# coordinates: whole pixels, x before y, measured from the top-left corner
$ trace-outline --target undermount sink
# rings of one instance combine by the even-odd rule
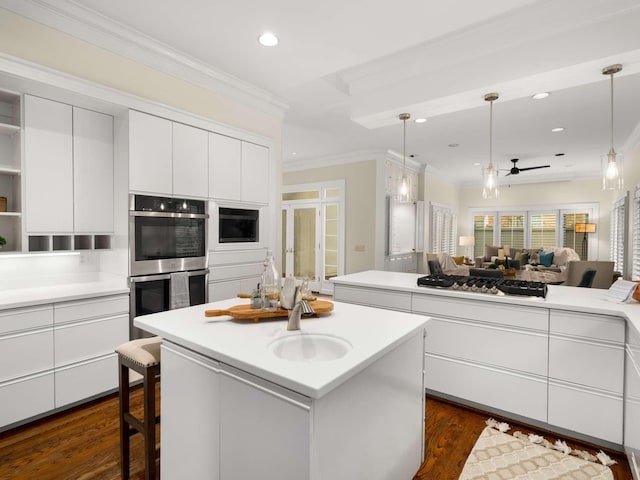
[[[348,341],[339,337],[327,334],[299,332],[299,333],[289,335],[278,338],[270,343],[268,346],[269,351],[278,358],[291,361],[302,362],[320,362],[334,360],[338,359],[346,355],[353,347]]]

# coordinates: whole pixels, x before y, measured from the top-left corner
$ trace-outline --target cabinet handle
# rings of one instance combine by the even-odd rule
[[[303,409],[306,411],[311,411],[311,406],[301,402],[295,400],[282,394],[276,392],[265,387],[250,381],[225,370],[221,370],[222,374],[256,389],[273,396],[286,402]]]

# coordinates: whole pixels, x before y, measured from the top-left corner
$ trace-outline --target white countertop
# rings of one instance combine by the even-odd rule
[[[0,289],[0,310],[13,308],[33,306],[51,303],[118,294],[129,294],[126,277],[94,272],[94,273],[67,275],[53,275],[45,278],[41,277],[30,280],[30,283],[16,284],[14,288],[7,287]]]
[[[350,378],[417,332],[423,330],[428,317],[336,302],[331,313],[315,318],[302,318],[300,331],[290,332],[286,330],[287,318],[260,321],[259,323],[235,320],[228,316],[218,317],[204,317],[204,311],[208,309],[224,309],[247,302],[241,299],[230,299],[222,301],[134,318],[134,325],[170,341],[206,356],[235,367],[312,398],[319,398]],[[277,338],[287,335],[304,335],[308,333],[321,333],[337,336],[350,342],[353,347],[344,357],[330,361],[305,363],[280,359],[268,350],[268,344]]]
[[[518,295],[493,295],[489,294],[418,286],[417,280],[422,274],[381,271],[371,270],[332,278],[332,282],[336,284],[392,290],[408,293],[419,293],[427,295],[435,295],[484,301],[547,308],[552,308],[580,312],[619,316],[625,318],[634,328],[640,332],[640,304],[634,300],[629,303],[617,303],[606,300],[607,290],[599,289],[571,287],[556,285],[548,285],[548,292],[546,298],[524,296]]]

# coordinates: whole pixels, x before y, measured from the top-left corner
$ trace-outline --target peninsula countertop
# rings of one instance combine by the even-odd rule
[[[287,318],[264,320],[259,322],[236,320],[228,316],[216,317],[205,317],[205,309],[224,309],[247,302],[237,298],[137,317],[133,320],[135,326],[207,357],[232,366],[312,398],[320,398],[423,329],[429,317],[350,304],[335,302],[333,312],[316,318],[310,317],[301,319],[301,330],[290,332],[286,330]],[[315,333],[336,336],[349,342],[353,348],[344,356],[331,361],[313,362],[301,362],[279,359],[267,348],[274,340],[287,335],[304,335]]]
[[[606,300],[607,290],[601,289],[571,287],[558,285],[548,285],[548,292],[546,298],[515,295],[493,295],[489,294],[418,286],[417,279],[424,275],[420,274],[371,270],[332,278],[332,283],[346,286],[363,287],[408,293],[470,299],[480,301],[501,303],[534,307],[549,308],[589,313],[618,316],[626,319],[630,325],[640,332],[640,304],[634,300],[629,303],[619,303]]]

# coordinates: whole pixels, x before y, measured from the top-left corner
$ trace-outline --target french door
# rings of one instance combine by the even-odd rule
[[[282,226],[283,250],[282,254],[283,264],[283,276],[293,275],[297,280],[308,279],[311,291],[321,291],[321,243],[320,234],[321,230],[320,217],[320,207],[317,203],[313,204],[296,203],[295,205],[284,206],[282,210]]]

